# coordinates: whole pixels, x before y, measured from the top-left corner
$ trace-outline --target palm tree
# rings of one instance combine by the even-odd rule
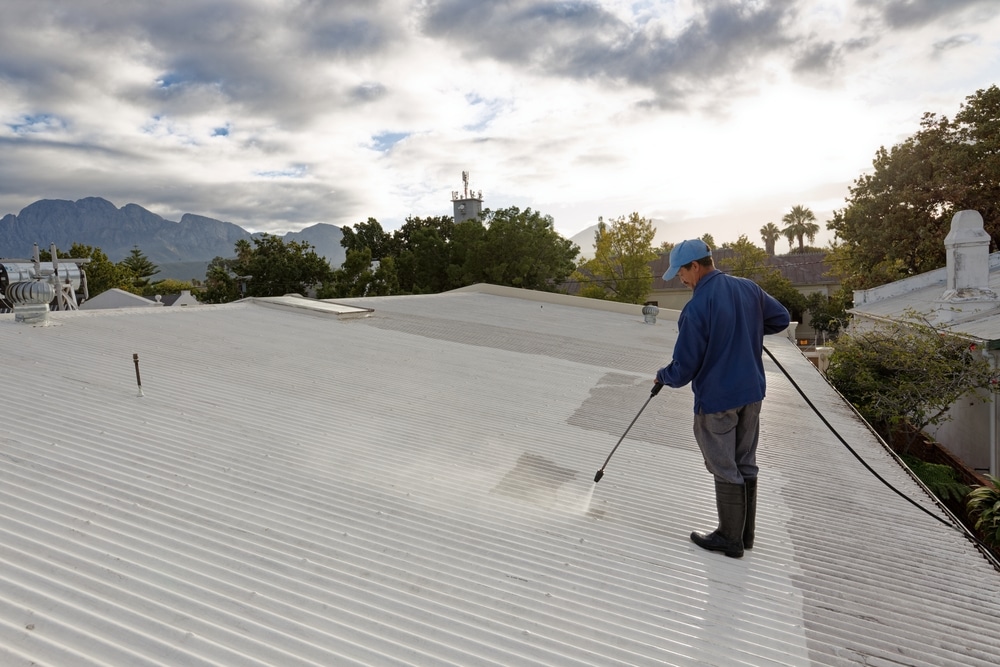
[[[775,253],[775,244],[777,240],[781,235],[781,231],[773,222],[769,222],[759,230],[763,241],[764,241],[767,254],[773,256]]]
[[[819,226],[815,222],[815,214],[807,207],[797,205],[792,208],[790,212],[783,216],[782,221],[786,225],[780,232],[789,240],[790,248],[797,239],[800,253],[804,251],[804,238],[808,238],[811,244],[819,230]]]

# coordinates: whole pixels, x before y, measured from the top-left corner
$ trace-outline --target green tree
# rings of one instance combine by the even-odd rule
[[[780,271],[769,272],[756,281],[758,285],[782,304],[789,312],[792,321],[802,322],[806,303],[804,295],[796,289],[790,280],[782,275]]]
[[[200,294],[199,299],[202,303],[214,304],[231,302],[241,298],[240,285],[233,267],[236,263],[236,258],[225,258],[216,256],[209,264],[206,271],[206,276],[203,290]]]
[[[81,244],[73,243],[69,251],[69,257],[76,258],[85,258],[89,257],[91,261],[82,266],[86,276],[88,293],[90,298],[110,289],[119,289],[134,293],[139,293],[134,286],[135,275],[128,267],[111,262],[107,255],[99,248]]]
[[[399,293],[407,294],[418,293],[435,293],[452,288],[450,280],[451,253],[450,244],[456,225],[450,215],[426,218],[408,217],[402,226],[392,234],[391,247]],[[480,221],[468,221],[481,225]]]
[[[732,250],[731,256],[718,261],[718,268],[736,276],[742,277],[757,281],[778,270],[769,264],[771,255],[751,242],[746,235],[740,235],[735,242],[724,244],[722,248]]]
[[[805,310],[809,313],[811,326],[817,332],[817,336],[823,336],[824,342],[828,339],[835,339],[841,330],[848,324],[849,319],[847,308],[852,304],[852,297],[850,293],[842,290],[836,294],[830,297],[820,292],[814,292],[806,297]]]
[[[810,243],[814,242],[816,235],[820,228],[815,222],[815,214],[807,207],[796,205],[788,213],[783,216],[782,221],[786,226],[780,231],[788,240],[791,248],[797,240],[799,252],[805,252],[804,239],[808,238]]]
[[[487,243],[487,230],[481,219],[469,219],[454,225],[450,245],[450,255],[448,273],[449,284],[454,287],[464,286],[485,280],[486,268],[494,262],[490,255],[490,247]]]
[[[395,258],[389,257],[375,263],[371,258],[371,251],[366,245],[357,250],[349,250],[342,266],[333,272],[332,280],[324,284],[317,294],[317,298],[343,298],[369,296],[386,296],[399,293],[398,281],[396,275]]]
[[[701,239],[710,249],[715,250],[717,246],[713,236],[709,233],[705,233],[701,238]]]
[[[399,284],[395,258],[390,256],[380,261],[378,266],[374,272],[369,290],[369,295],[376,296],[387,296],[399,293]]]
[[[884,322],[840,334],[827,373],[828,379],[859,411],[888,442],[893,440],[893,434],[906,433],[901,427],[908,425],[918,433],[928,426],[949,420],[948,408],[960,398],[969,396],[973,400],[988,400],[988,394],[997,390],[996,377],[988,358],[966,340],[939,330],[918,314],[909,312],[906,321]]]
[[[528,208],[522,211],[517,207],[510,207],[505,209],[484,211],[482,217],[486,226],[474,261],[481,267],[481,279],[487,283],[545,291],[554,291],[574,270],[574,262],[580,248],[571,241],[562,237],[555,229],[553,218]],[[475,271],[465,271],[466,279],[474,279]],[[470,233],[469,238],[475,242],[475,236]]]
[[[247,276],[246,296],[257,297],[278,296],[290,293],[307,294],[311,288],[332,280],[333,271],[326,259],[318,255],[309,243],[294,241],[285,243],[281,237],[266,234],[253,238],[253,249],[237,242],[237,260],[232,269],[240,276]]]
[[[444,235],[440,229],[428,226],[413,230],[409,237],[408,247],[401,251],[399,259],[400,272],[399,276],[401,288],[411,293],[437,293],[451,289],[449,270],[451,254],[449,238]]]
[[[409,218],[390,238],[373,218],[346,230],[342,244],[348,251],[345,263],[324,286],[322,295],[341,296],[436,293],[479,282],[553,291],[572,271],[579,247],[557,234],[551,217],[529,209],[522,211],[516,207],[493,211],[485,210],[479,217],[456,224],[451,217]]]
[[[392,240],[394,248],[394,252],[398,254],[407,249],[412,249],[412,238],[419,230],[434,230],[445,243],[450,242],[455,228],[455,222],[451,216],[423,217],[408,217],[400,228],[393,233]]]
[[[149,284],[149,278],[158,272],[158,267],[148,259],[144,253],[135,245],[128,256],[119,263],[131,271],[135,276],[134,287],[141,293]]]
[[[924,114],[919,132],[889,149],[881,146],[876,153],[872,171],[859,177],[850,189],[846,207],[836,212],[826,227],[835,233],[836,245],[833,259],[842,283],[852,289],[864,289],[935,269],[945,265],[944,239],[949,230],[951,217],[959,210],[972,209],[981,212],[995,248],[1000,238],[1000,88],[994,85],[968,97],[953,121],[931,113]]]
[[[787,308],[793,321],[801,321],[805,305],[805,298],[779,270],[771,264],[771,255],[751,242],[745,235],[741,235],[735,243],[727,243],[723,247],[732,250],[732,256],[718,260],[718,268],[738,277],[743,277],[754,281]]]
[[[194,289],[193,283],[172,279],[166,279],[149,284],[140,291],[143,296],[152,297],[158,295],[177,294],[185,290],[190,291]]]
[[[311,288],[333,282],[333,271],[326,259],[317,255],[309,243],[293,241],[286,243],[281,237],[266,234],[253,238],[253,246],[244,238],[235,243],[236,258],[230,259],[217,257],[210,263],[206,276],[206,288],[202,295],[203,303],[223,303],[247,296],[254,297],[278,296],[290,293],[308,294]]]
[[[949,221],[954,212],[961,210],[977,210],[983,216],[994,250],[1000,245],[1000,87],[994,85],[986,89],[981,89],[967,98],[951,122],[942,119],[945,150],[940,158],[938,181],[946,202],[951,200],[951,208],[943,214]]]
[[[340,268],[334,271],[331,278],[317,296],[321,298],[339,298],[358,297],[366,295],[373,281],[372,260],[372,250],[367,246],[362,245],[354,249],[347,250],[345,261]]]
[[[373,260],[379,260],[392,254],[394,245],[392,236],[385,232],[380,224],[375,218],[369,217],[366,222],[356,224],[353,228],[347,226],[342,229],[343,237],[340,243],[348,252],[366,247],[370,249]]]
[[[780,229],[772,222],[769,222],[760,229],[761,237],[765,244],[765,249],[768,255],[774,256],[775,252],[775,244],[782,234]]]
[[[627,303],[643,304],[652,288],[653,278],[649,263],[659,255],[651,247],[656,231],[650,220],[634,212],[627,217],[622,216],[606,224],[603,218],[599,219],[595,242],[595,257],[581,265],[573,277],[588,285],[581,293],[585,296],[597,296],[602,293],[612,300]]]

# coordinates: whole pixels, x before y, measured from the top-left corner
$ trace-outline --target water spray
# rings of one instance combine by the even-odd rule
[[[613,455],[641,414],[652,398],[658,394],[663,384],[657,381],[654,384],[651,390],[650,395],[639,411],[608,456],[603,465],[597,472],[594,478],[594,484],[598,483],[603,477],[605,469]]]

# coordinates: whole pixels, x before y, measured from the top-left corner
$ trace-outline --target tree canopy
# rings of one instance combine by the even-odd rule
[[[747,278],[755,282],[788,309],[793,320],[801,321],[803,312],[806,305],[806,299],[778,269],[770,263],[770,255],[764,250],[754,244],[744,235],[740,235],[736,242],[723,244],[723,247],[733,251],[732,257],[718,260],[718,268],[736,276]]]
[[[609,298],[615,301],[638,304],[644,302],[651,291],[653,278],[649,263],[659,255],[652,249],[652,243],[656,230],[648,219],[634,212],[627,217],[622,216],[607,224],[600,218],[595,236],[595,257],[580,266],[574,277],[585,284],[580,295],[594,298]]]
[[[722,248],[732,250],[732,256],[718,261],[718,268],[736,276],[747,278],[756,281],[779,271],[769,264],[770,255],[764,250],[752,243],[746,235],[740,235],[736,241],[724,243]]]
[[[202,301],[208,303],[225,303],[244,296],[259,297],[278,296],[290,293],[308,294],[310,290],[332,280],[333,271],[326,259],[317,255],[310,244],[296,241],[286,242],[280,237],[266,234],[260,237],[253,238],[253,245],[244,238],[235,243],[236,258],[232,259],[217,257],[210,263],[206,276],[206,288],[201,297]]]
[[[522,211],[515,207],[493,211],[487,210],[485,215],[486,229],[479,240],[474,233],[470,235],[473,253],[465,258],[463,280],[477,282],[477,274],[484,282],[538,290],[552,291],[573,272],[579,249],[572,241],[564,238],[555,231],[553,218],[528,208]],[[456,237],[459,230],[456,224]]]
[[[760,232],[762,241],[764,241],[767,254],[773,256],[775,252],[776,241],[782,236],[781,230],[772,222],[768,222],[759,230]]]
[[[941,267],[945,262],[944,239],[949,230],[951,218],[957,211],[971,209],[981,212],[995,249],[1000,238],[1000,89],[995,85],[969,96],[953,120],[926,112],[917,133],[891,148],[879,147],[873,162],[873,172],[861,175],[850,188],[845,208],[835,212],[827,227],[835,233],[836,244],[831,259],[845,286],[851,289],[864,289]]]
[[[782,217],[782,221],[785,225],[781,232],[788,240],[791,249],[797,240],[799,253],[805,251],[804,239],[808,238],[811,244],[814,240],[820,228],[815,222],[816,218],[812,210],[801,205],[796,205],[786,214]]]
[[[358,223],[352,227],[346,226],[342,229],[343,237],[340,244],[349,252],[358,250],[367,247],[373,260],[380,260],[390,254],[393,244],[393,237],[384,231],[380,223],[374,218],[369,217],[366,222]]]
[[[830,381],[887,440],[899,426],[909,423],[918,433],[927,426],[950,420],[948,410],[959,397],[968,396],[975,400],[986,400],[990,392],[997,391],[995,371],[988,358],[966,340],[941,332],[917,313],[910,312],[905,321],[885,322],[866,328],[855,328],[840,335],[827,372]]]
[[[185,290],[190,291],[195,289],[191,282],[174,279],[165,279],[163,280],[154,282],[147,285],[142,289],[141,296],[152,297],[159,295],[177,294]]]
[[[408,218],[401,228],[390,235],[373,219],[345,229],[342,244],[347,249],[347,259],[324,293],[341,296],[434,293],[481,282],[540,290],[555,290],[572,272],[579,247],[555,232],[553,219],[536,211],[512,207],[493,211],[487,209],[477,218],[455,223],[452,217]]]
[[[821,292],[814,292],[806,297],[805,304],[805,310],[809,313],[811,326],[817,333],[817,343],[822,342],[824,343],[837,337],[840,331],[846,327],[849,321],[847,310],[852,304],[851,294],[840,289],[835,295],[828,296]]]
[[[122,260],[120,263],[132,271],[135,276],[134,283],[134,287],[141,292],[145,288],[149,285],[149,278],[158,272],[158,266],[151,262],[138,246],[134,246],[129,256]]]

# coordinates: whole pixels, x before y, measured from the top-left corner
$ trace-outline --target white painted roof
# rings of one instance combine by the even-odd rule
[[[84,310],[112,309],[123,308],[140,308],[163,307],[163,304],[117,288],[111,288],[82,303],[79,307]]]
[[[873,478],[818,420],[770,360],[763,423],[757,545],[741,560],[701,551],[688,540],[689,531],[715,526],[713,487],[692,439],[690,390],[664,390],[648,404],[596,486],[592,477],[649,395],[653,374],[670,356],[677,325],[667,316],[648,326],[640,315],[523,299],[472,292],[346,301],[371,315],[356,320],[246,301],[228,306],[52,313],[53,326],[32,327],[0,314],[4,396],[0,426],[0,666],[59,666],[540,665],[994,665],[1000,652],[1000,575],[961,534],[913,507]],[[787,339],[769,337],[767,345],[844,437],[879,473],[934,514],[939,511]],[[143,396],[139,396],[132,354],[138,354]]]
[[[910,311],[914,311],[942,324],[955,333],[985,341],[989,341],[1000,348],[1000,300],[987,298],[950,301],[943,298],[947,288],[947,268],[944,267],[871,289],[856,291],[853,313],[883,319],[899,320],[907,318]],[[989,255],[988,283],[984,287],[995,294],[1000,294],[1000,252]]]

